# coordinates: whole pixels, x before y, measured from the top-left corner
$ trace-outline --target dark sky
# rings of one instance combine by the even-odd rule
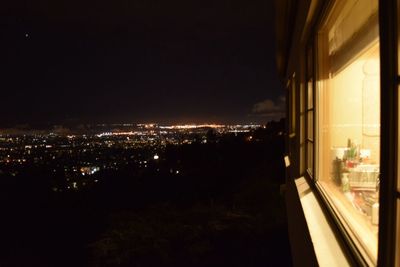
[[[0,46],[0,86],[1,90],[0,127],[26,123],[101,122],[243,122],[264,122],[281,115],[283,104],[281,97],[284,93],[279,84],[275,69],[275,53],[273,1],[257,0],[248,1],[226,0],[179,1],[175,0],[99,0],[95,1],[53,0],[16,0],[3,3],[0,12],[1,41]]]

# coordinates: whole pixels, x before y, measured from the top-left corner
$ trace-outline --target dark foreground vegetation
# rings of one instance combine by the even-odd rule
[[[51,192],[51,182],[41,170],[32,170],[28,173],[22,173],[17,177],[2,177],[0,182],[1,228],[0,266],[236,266],[291,266],[291,259],[286,227],[286,218],[283,199],[279,192],[279,186],[284,180],[284,169],[282,159],[284,144],[281,124],[277,123],[245,135],[229,135],[214,138],[210,132],[209,143],[170,147],[166,150],[166,166],[174,166],[172,171],[167,168],[150,168],[139,176],[132,177],[128,169],[115,172],[102,173],[103,181],[93,188],[77,192]]]

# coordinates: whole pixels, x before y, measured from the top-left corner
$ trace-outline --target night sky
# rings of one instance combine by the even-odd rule
[[[1,101],[0,106],[0,127],[9,127],[19,124],[50,123],[117,123],[124,122],[199,123],[208,122],[229,123],[264,122],[281,117],[284,105],[282,96],[284,92],[278,81],[275,64],[275,51],[273,1],[257,0],[248,1],[224,0],[181,1],[173,0],[100,0],[94,1],[54,0],[18,1],[3,2],[0,11],[0,72]]]

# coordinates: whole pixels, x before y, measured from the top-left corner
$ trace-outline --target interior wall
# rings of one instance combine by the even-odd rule
[[[379,147],[380,111],[380,106],[379,102],[380,98],[379,91],[380,86],[379,73],[379,46],[375,45],[332,79],[327,101],[331,100],[329,114],[331,134],[331,145],[336,147],[347,146],[347,140],[350,138],[354,143],[362,148],[371,149],[371,159],[375,161],[379,160],[380,151]]]
[[[369,149],[371,152],[371,163],[379,163],[380,147],[380,105],[379,54],[379,46],[376,44],[361,55],[345,68],[334,76],[329,75],[329,78],[320,82],[319,98],[320,123],[321,151],[323,164],[322,177],[330,177],[333,157],[332,159],[331,149],[339,147],[347,147],[349,138],[355,145],[359,145],[361,149]]]

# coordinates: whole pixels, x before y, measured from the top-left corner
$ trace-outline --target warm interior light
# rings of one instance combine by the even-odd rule
[[[376,263],[378,241],[379,205],[379,169],[380,147],[380,84],[379,43],[376,39],[373,44],[368,44],[368,48],[357,55],[340,70],[336,73],[330,72],[320,84],[318,102],[320,114],[319,123],[319,135],[320,139],[319,156],[320,161],[318,170],[319,182],[336,210],[339,217],[346,222],[349,231],[362,246],[371,259]]]

